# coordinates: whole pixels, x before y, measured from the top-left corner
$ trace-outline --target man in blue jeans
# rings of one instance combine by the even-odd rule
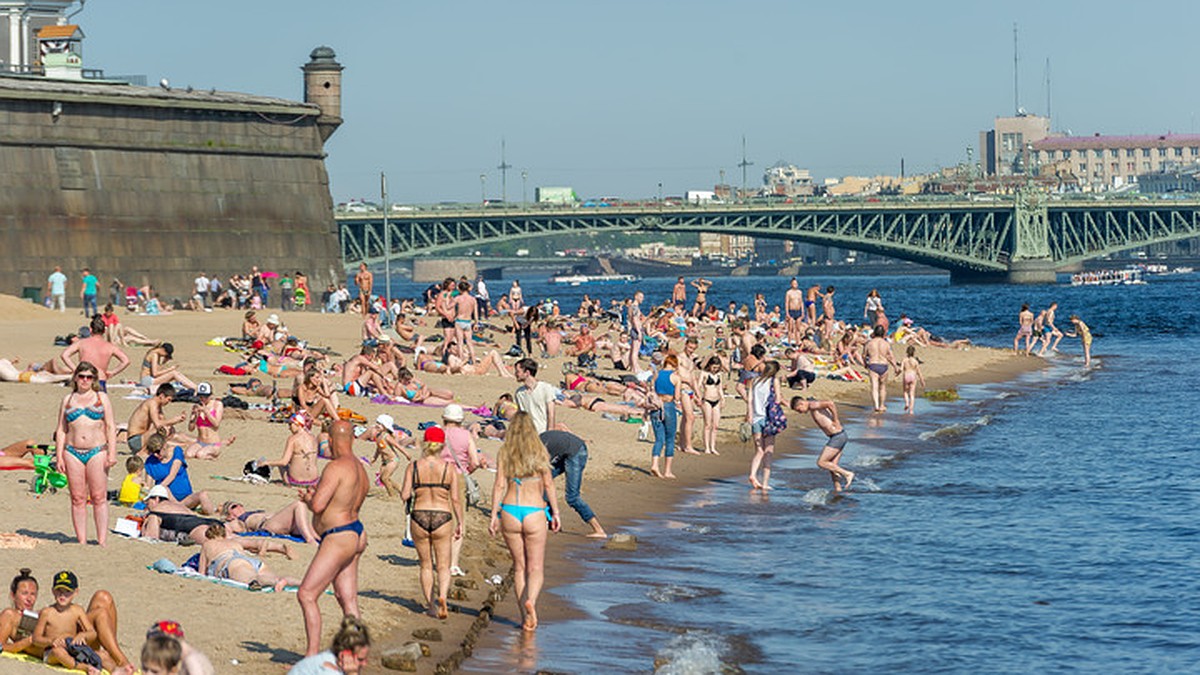
[[[91,272],[89,268],[83,268],[82,275],[81,298],[83,305],[85,317],[91,317],[97,315],[97,304],[98,280]]]
[[[607,538],[606,533],[588,504],[580,496],[582,476],[587,463],[587,450],[585,442],[579,437],[569,432],[557,430],[548,430],[538,435],[548,451],[553,477],[566,473],[566,501],[591,528],[592,532],[585,536],[596,538]]]

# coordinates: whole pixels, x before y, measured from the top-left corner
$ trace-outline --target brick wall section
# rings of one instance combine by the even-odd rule
[[[78,293],[79,269],[88,265],[106,287],[117,276],[127,285],[154,284],[164,298],[185,297],[198,271],[215,272],[225,280],[231,273],[248,271],[251,265],[275,272],[305,270],[315,287],[343,277],[316,107],[286,101],[274,106],[252,96],[242,110],[226,93],[220,102],[173,101],[155,106],[65,92],[59,116],[51,114],[55,101],[39,90],[40,98],[0,97],[0,258],[0,292],[19,295],[24,287],[43,287],[54,265],[62,265],[70,280],[68,301]]]

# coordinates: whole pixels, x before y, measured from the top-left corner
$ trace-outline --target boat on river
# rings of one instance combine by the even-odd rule
[[[604,275],[566,275],[554,276],[551,280],[552,283],[564,285],[579,286],[584,284],[603,283],[631,283],[639,280],[639,277],[631,274],[606,274]]]
[[[1071,286],[1103,286],[1126,285],[1139,285],[1147,283],[1143,277],[1144,271],[1139,268],[1131,268],[1116,270],[1099,270],[1076,273],[1071,276]]]

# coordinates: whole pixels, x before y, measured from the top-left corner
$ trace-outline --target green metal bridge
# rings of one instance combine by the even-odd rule
[[[813,200],[787,204],[644,205],[599,207],[471,207],[462,209],[409,211],[388,215],[386,231],[382,214],[337,214],[342,258],[346,266],[448,253],[466,247],[487,250],[488,243],[593,231],[643,232],[647,231],[706,232],[792,240],[880,254],[949,270],[956,281],[1053,282],[1056,270],[1124,250],[1200,236],[1200,200],[1092,199],[1063,200],[1024,190],[1018,194],[984,202],[934,197],[851,200]]]

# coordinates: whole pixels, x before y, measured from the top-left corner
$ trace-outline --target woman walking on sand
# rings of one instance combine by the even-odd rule
[[[762,373],[753,380],[749,390],[749,403],[747,407],[747,420],[750,424],[755,448],[755,453],[750,468],[749,481],[754,489],[770,490],[769,481],[775,442],[776,432],[768,426],[768,404],[773,401],[778,403],[778,375],[780,367],[776,360],[769,360],[764,363]],[[761,468],[761,481],[758,477]]]
[[[536,603],[544,582],[544,561],[547,531],[559,531],[561,524],[556,493],[547,452],[539,438],[529,413],[522,411],[514,415],[504,442],[500,449],[492,499],[493,506],[489,528],[492,535],[502,531],[514,563],[514,586],[523,629],[527,631],[537,630]]]
[[[412,500],[411,520],[413,541],[419,558],[419,579],[428,614],[440,619],[448,618],[447,594],[451,583],[451,546],[461,541],[463,534],[463,509],[459,486],[459,471],[442,457],[446,437],[442,428],[434,426],[425,429],[422,447],[423,456],[412,462],[406,470],[401,489],[401,500]],[[435,568],[438,585],[437,599],[432,596]]]
[[[108,506],[107,486],[109,468],[116,464],[116,432],[112,405],[106,393],[100,391],[97,367],[84,360],[75,369],[71,383],[71,392],[61,402],[55,438],[57,471],[67,474],[71,505],[71,518],[79,544],[87,544],[87,502],[91,500],[99,546],[105,546],[107,538]]]

